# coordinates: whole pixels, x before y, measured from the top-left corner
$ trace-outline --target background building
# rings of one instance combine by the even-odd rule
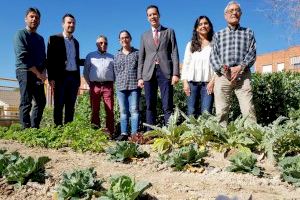
[[[254,66],[255,66],[255,72],[262,73],[267,73],[285,71],[296,71],[300,72],[300,45],[296,46],[292,46],[285,50],[281,50],[260,55],[258,55]]]

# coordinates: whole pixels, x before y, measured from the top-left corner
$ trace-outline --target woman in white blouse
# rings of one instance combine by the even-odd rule
[[[214,32],[212,23],[207,16],[201,16],[197,18],[194,26],[192,40],[187,44],[185,52],[182,73],[183,89],[188,98],[187,102],[188,108],[187,114],[190,115],[196,116],[196,117],[206,111],[210,113],[212,112],[213,97],[214,77],[214,73],[213,69],[209,66],[209,60],[211,49],[211,43]]]

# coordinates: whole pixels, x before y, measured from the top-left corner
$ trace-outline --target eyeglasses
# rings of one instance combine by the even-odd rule
[[[239,9],[232,9],[228,10],[225,12],[231,14],[236,13],[240,14],[241,12],[241,10]]]
[[[128,36],[124,36],[126,37],[121,37],[120,40],[124,40],[129,39],[131,38]]]
[[[100,45],[104,45],[102,44],[106,45],[109,43],[106,42],[99,42]]]

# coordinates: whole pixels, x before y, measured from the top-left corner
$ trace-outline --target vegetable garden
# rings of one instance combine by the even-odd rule
[[[53,127],[51,109],[45,111],[41,129],[30,129],[22,130],[18,124],[14,124],[10,128],[0,127],[0,199],[129,199],[209,199],[237,197],[239,199],[296,199],[300,197],[300,74],[294,73],[276,73],[264,75],[255,74],[253,78],[254,98],[258,121],[257,125],[239,117],[239,107],[235,98],[230,115],[231,121],[227,127],[220,126],[214,116],[205,114],[196,119],[185,115],[185,98],[181,85],[176,86],[174,95],[176,108],[167,125],[161,128],[162,118],[152,131],[145,133],[146,137],[152,138],[151,143],[146,145],[139,145],[127,142],[119,142],[109,141],[103,131],[92,129],[89,124],[89,117],[90,113],[88,95],[83,95],[79,97],[76,108],[76,119],[63,127]],[[118,109],[116,105],[115,109],[116,121],[118,127]],[[100,119],[105,119],[103,111]],[[142,100],[141,109],[145,106]]]

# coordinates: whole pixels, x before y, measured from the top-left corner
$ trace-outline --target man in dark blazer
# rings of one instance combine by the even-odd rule
[[[77,40],[73,37],[73,33],[75,30],[75,19],[73,15],[69,14],[65,14],[62,19],[63,33],[51,36],[50,37],[48,42],[47,55],[47,64],[48,78],[50,85],[54,92],[54,122],[57,126],[63,124],[63,109],[65,109],[64,124],[73,121],[74,113],[74,109],[78,91],[80,84],[80,65],[82,65],[79,55],[79,44]]]
[[[157,92],[158,88],[160,88],[165,124],[167,123],[169,118],[173,111],[173,85],[177,83],[179,79],[179,58],[175,34],[173,29],[167,28],[160,25],[160,16],[158,7],[154,5],[149,5],[146,10],[148,20],[151,26],[151,29],[143,34],[141,39],[141,43],[139,51],[138,74],[138,86],[145,89],[146,107],[146,123],[152,125],[156,123]],[[148,127],[147,130],[151,130]]]

